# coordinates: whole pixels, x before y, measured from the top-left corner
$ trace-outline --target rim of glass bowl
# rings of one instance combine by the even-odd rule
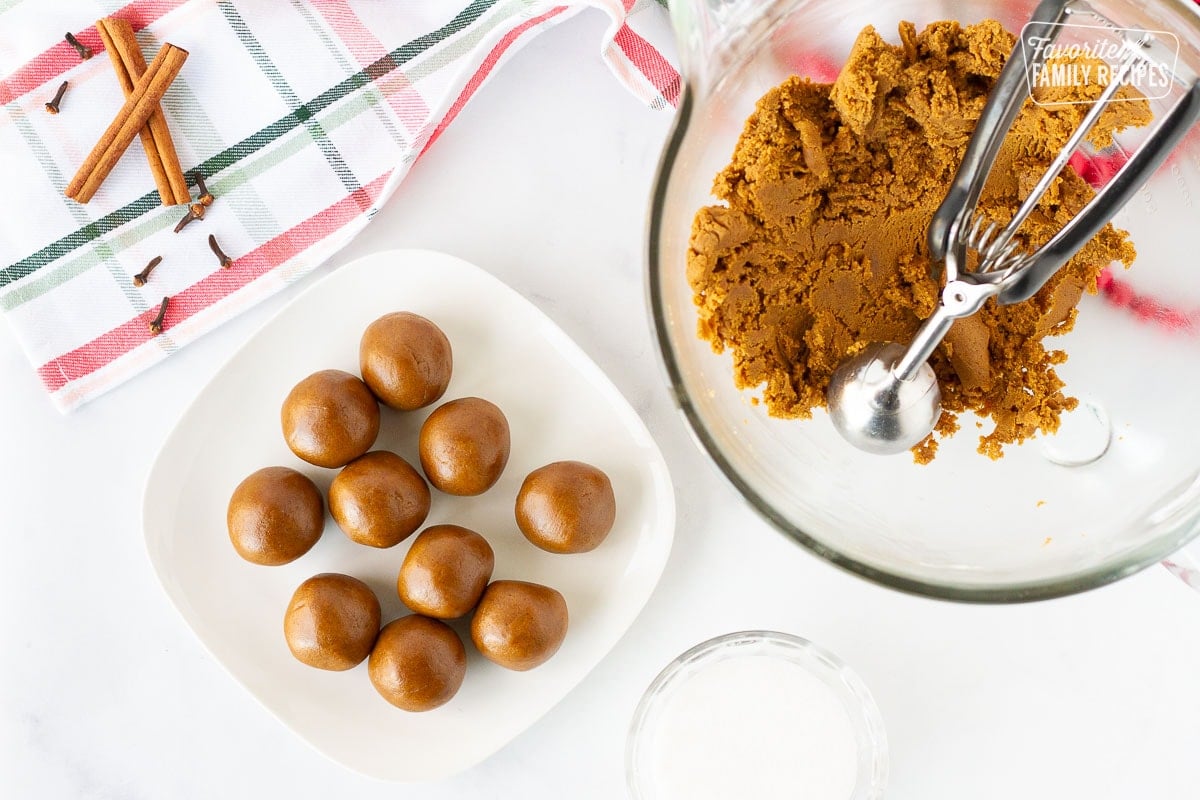
[[[973,585],[942,581],[923,580],[887,570],[856,559],[828,545],[785,518],[748,483],[724,454],[708,429],[687,390],[675,352],[672,347],[661,288],[660,246],[668,181],[686,135],[695,103],[692,89],[684,78],[679,107],[659,163],[649,211],[647,244],[649,304],[660,360],[666,371],[677,408],[681,411],[694,437],[727,479],[760,515],[780,531],[816,555],[838,567],[882,585],[916,595],[963,602],[984,603],[1020,603],[1061,597],[1100,587],[1136,573],[1160,561],[1200,535],[1200,527],[1194,526],[1182,535],[1161,536],[1127,553],[1119,560],[1078,572],[1052,578],[1004,584]]]
[[[886,732],[881,714],[868,688],[859,675],[837,656],[819,645],[795,635],[770,630],[747,630],[717,636],[690,648],[662,669],[642,695],[631,721],[627,740],[625,761],[627,786],[633,800],[647,800],[638,782],[641,766],[641,748],[647,725],[662,699],[695,672],[690,668],[702,663],[749,655],[765,655],[786,660],[801,667],[834,691],[848,713],[859,748],[858,759],[860,776],[866,760],[869,764],[870,783],[862,786],[856,784],[854,794],[849,800],[876,800],[883,797],[888,777],[888,752]]]

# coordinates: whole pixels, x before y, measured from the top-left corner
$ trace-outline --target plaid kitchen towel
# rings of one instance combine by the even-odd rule
[[[0,194],[0,308],[59,409],[69,410],[126,380],[313,269],[350,241],[390,196],[416,158],[428,148],[497,67],[533,36],[589,6],[604,9],[613,21],[600,51],[616,76],[651,108],[667,108],[679,98],[679,78],[663,54],[644,37],[666,40],[668,29],[660,0],[408,0],[385,2],[374,0],[137,0],[133,2],[0,0],[0,155],[9,189]],[[162,207],[136,140],[92,201],[84,206],[64,197],[64,187],[123,102],[120,89],[93,22],[108,15],[130,20],[149,56],[168,40],[192,54],[162,103],[185,173],[201,172],[216,199],[203,221],[171,233],[186,208]],[[207,234],[216,232],[234,267],[222,270],[206,245]],[[42,107],[63,80],[71,82],[59,115],[48,114]],[[165,260],[144,287],[135,287],[131,278],[158,254]],[[171,296],[161,335],[153,336],[148,327],[164,296]],[[84,61],[62,35],[70,30],[97,55]]]

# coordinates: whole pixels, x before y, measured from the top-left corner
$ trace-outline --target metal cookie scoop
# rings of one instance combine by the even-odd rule
[[[919,330],[908,348],[896,343],[874,343],[838,367],[826,392],[829,412],[836,428],[847,441],[864,451],[885,455],[906,451],[925,439],[934,428],[941,413],[941,392],[936,376],[927,359],[949,331],[954,320],[976,313],[988,298],[996,295],[1001,289],[1000,281],[979,280],[999,275],[1015,267],[1020,255],[1014,253],[1016,242],[1010,242],[1002,248],[993,268],[957,277],[953,254],[947,258],[947,279],[938,308]],[[978,217],[969,238],[971,248],[981,252],[992,246],[983,241],[994,234],[995,226],[982,230],[982,219]]]
[[[1109,84],[1008,224],[1001,228],[977,215],[975,208],[1002,144],[1030,91],[1026,75],[1042,66],[1049,47],[1036,48],[1030,58],[1019,41],[1002,71],[984,109],[951,188],[929,226],[929,242],[932,259],[944,263],[946,281],[937,310],[925,321],[908,347],[895,343],[873,343],[837,368],[827,391],[828,410],[836,430],[855,447],[874,454],[896,454],[914,447],[931,433],[941,414],[941,391],[928,360],[955,320],[976,313],[991,296],[1004,306],[1029,299],[1073,256],[1097,234],[1154,173],[1200,116],[1200,79],[1174,74],[1175,83],[1188,87],[1178,102],[1163,116],[1148,137],[1104,188],[1045,245],[1030,253],[1013,237],[1090,131],[1136,64],[1151,58],[1155,38],[1146,32],[1140,39],[1123,41],[1124,55]],[[1076,3],[1065,0],[1043,0],[1021,35],[1027,39],[1053,43]],[[977,253],[977,268],[967,270],[968,249]]]

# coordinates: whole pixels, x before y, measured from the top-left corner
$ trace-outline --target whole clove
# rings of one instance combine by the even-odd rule
[[[194,203],[190,205],[187,213],[174,228],[174,233],[179,233],[182,229],[195,220],[203,220],[205,213],[205,206],[200,203]]]
[[[149,324],[149,329],[152,334],[157,335],[162,333],[165,315],[169,305],[170,297],[164,295],[157,315]]]
[[[208,243],[211,250],[217,257],[222,268],[228,268],[232,265],[233,261],[221,248],[216,239],[215,235],[211,234],[208,237]]]
[[[162,256],[156,256],[148,263],[144,269],[133,277],[133,282],[134,286],[139,287],[144,286],[148,280],[151,273],[154,269],[162,260]]]
[[[91,49],[78,40],[72,33],[68,32],[65,36],[66,41],[75,49],[81,60],[87,60],[91,58],[93,54]]]
[[[44,104],[46,111],[51,114],[58,114],[60,110],[60,104],[67,89],[69,82],[64,80],[58,88],[52,100]]]
[[[204,206],[209,206],[213,203],[214,198],[207,188],[203,174],[198,171],[193,173],[199,193],[198,202]]]

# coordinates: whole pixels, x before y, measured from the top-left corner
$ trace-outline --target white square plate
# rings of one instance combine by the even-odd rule
[[[669,553],[674,531],[674,497],[666,463],[642,421],[598,367],[550,320],[517,293],[478,268],[450,256],[423,250],[378,253],[345,266],[297,298],[247,343],[203,390],[167,440],[150,474],[144,498],[144,531],[149,555],[165,591],[210,652],[273,714],[328,757],[366,775],[393,780],[430,780],[461,771],[489,756],[552,708],[605,656],[635,619],[655,587]],[[343,674],[310,669],[291,658],[282,634],[282,619],[288,600],[301,581],[320,572],[344,572],[366,581],[381,599],[385,622],[406,613],[395,592],[396,573],[412,538],[388,551],[354,545],[329,518],[322,538],[306,556],[281,567],[255,566],[238,558],[228,539],[224,517],[231,492],[241,479],[261,466],[286,465],[303,471],[325,491],[337,471],[313,467],[291,455],[280,432],[279,409],[292,385],[323,367],[358,373],[358,342],[364,327],[384,313],[406,309],[430,318],[444,330],[453,345],[454,374],[444,400],[473,395],[491,399],[506,413],[512,432],[512,455],[501,481],[479,498],[455,498],[436,492],[426,525],[455,522],[484,534],[496,552],[495,578],[540,582],[562,591],[569,607],[570,629],[559,654],[531,672],[514,673],[493,665],[473,650],[464,621],[454,623],[469,651],[466,679],[458,695],[444,707],[422,714],[406,713],[387,704],[369,683],[365,663]],[[576,555],[549,555],[527,542],[516,527],[513,502],[524,475],[544,464],[563,459],[583,460],[604,470],[612,480],[618,505],[617,521],[607,540],[594,552]],[[431,408],[403,414],[385,409],[377,449],[391,449],[416,466],[416,433]]]

